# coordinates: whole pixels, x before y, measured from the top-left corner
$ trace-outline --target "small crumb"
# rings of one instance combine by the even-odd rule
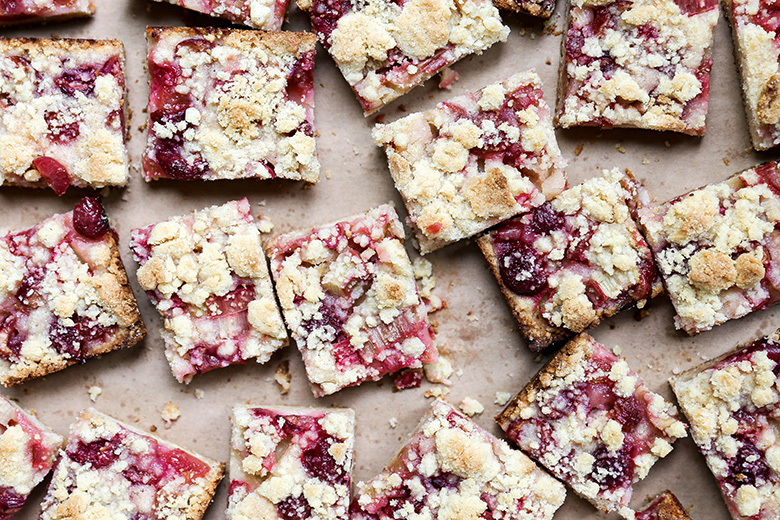
[[[665,147],[671,147],[671,145],[669,141],[665,141],[664,143]]]
[[[456,373],[455,375],[458,377],[462,377],[463,373],[463,369],[459,369]]]
[[[584,146],[584,142],[580,142],[582,143],[579,143],[575,150],[575,156],[580,156],[581,152],[582,153]]]
[[[545,61],[546,66],[547,65],[551,65],[552,64],[550,60],[549,59]]]
[[[407,107],[403,104],[400,104],[398,107],[398,108],[401,112],[405,112],[407,111]]]
[[[753,150],[752,147],[748,147],[745,149],[745,153],[749,155],[752,154]]]
[[[645,165],[649,164],[650,163],[649,159],[645,158],[642,159],[642,164]]]
[[[678,367],[674,367],[676,368],[673,368],[672,372],[674,375],[678,375],[682,372],[681,371]]]
[[[432,383],[436,383],[448,385],[452,384],[449,378],[453,373],[453,368],[449,359],[440,354],[438,360],[434,363],[424,364],[423,366],[426,379]]]
[[[353,146],[352,149],[354,155],[359,155],[359,152],[356,146]]]
[[[153,433],[157,431],[157,429],[156,425],[151,425],[149,428],[149,430]]]
[[[166,429],[171,427],[173,422],[179,419],[181,415],[178,405],[171,401],[167,401],[161,413],[161,417],[165,422],[165,427]]]
[[[283,360],[277,365],[275,373],[274,378],[280,388],[280,393],[284,395],[288,393],[290,388],[291,376],[289,369],[289,360]]]
[[[375,123],[378,124],[383,124],[385,119],[385,114],[380,114],[375,117]]]
[[[92,402],[96,402],[97,398],[102,394],[102,388],[98,386],[91,386],[88,390],[89,395]]]
[[[450,90],[452,86],[460,77],[458,73],[446,66],[441,72],[438,88]]]
[[[504,406],[508,403],[512,396],[510,392],[504,392],[498,391],[500,392],[496,392],[495,397],[494,403],[500,406]]]
[[[398,421],[395,417],[391,417],[388,422],[389,422],[389,424],[390,428],[394,429],[397,427]]]
[[[622,352],[622,348],[618,345],[615,345],[612,350],[615,355],[620,356]]]
[[[328,170],[325,170],[324,174],[327,180],[331,178],[331,172],[328,168]]]
[[[722,158],[723,162],[726,166],[730,165],[730,159],[726,157]]]
[[[203,398],[205,396],[205,392],[203,390],[199,389],[195,389],[194,392],[194,397],[199,400]]]
[[[616,150],[623,154],[626,152],[626,148],[624,147],[622,143],[616,143],[615,146]]]
[[[428,390],[423,394],[427,398],[432,398],[436,397],[443,398],[447,396],[450,392],[449,388],[442,386],[435,386]]]
[[[470,397],[465,397],[461,402],[459,406],[460,410],[466,415],[470,417],[484,412],[484,406],[478,401]]]
[[[268,219],[259,215],[256,225],[259,231],[264,234],[269,233],[273,230],[273,223]]]
[[[266,206],[266,200],[264,199],[257,203],[257,205],[262,207]]]
[[[477,316],[472,314],[472,315],[467,316],[467,320],[470,322],[476,322],[480,320],[481,319]]]

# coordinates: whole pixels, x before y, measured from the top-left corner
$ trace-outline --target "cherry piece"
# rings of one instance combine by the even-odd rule
[[[0,519],[10,519],[13,513],[19,510],[25,504],[26,497],[15,492],[13,488],[2,486],[0,486]]]
[[[629,456],[628,450],[622,449],[616,452],[609,452],[606,447],[600,446],[593,454],[596,460],[593,464],[592,476],[600,483],[601,489],[612,489],[625,486],[630,485],[632,478],[634,466],[633,460]]]
[[[102,203],[99,198],[93,197],[85,197],[76,204],[73,213],[73,222],[74,228],[77,232],[85,237],[96,240],[102,238],[110,229],[108,220],[103,207]]]
[[[500,274],[503,282],[511,291],[524,296],[534,296],[547,287],[547,274],[544,269],[544,260],[532,245],[521,243],[496,243],[496,249]]]
[[[58,196],[62,196],[70,185],[70,176],[67,170],[61,163],[54,159],[47,157],[39,157],[33,160],[33,166],[41,175],[47,183],[54,191]]]
[[[300,495],[296,496],[289,496],[276,505],[277,513],[282,520],[305,520],[311,517],[311,507],[303,496]]]
[[[402,371],[394,378],[393,385],[393,390],[396,391],[411,388],[418,388],[421,386],[422,378],[422,369],[407,369]]]
[[[328,451],[329,445],[325,442],[320,442],[302,453],[301,461],[304,468],[309,476],[318,478],[327,482],[337,482],[344,477],[343,473],[337,464],[335,460]]]
[[[121,441],[119,435],[116,435],[110,439],[99,439],[89,443],[79,442],[75,449],[68,449],[67,453],[70,458],[76,462],[83,465],[90,464],[93,469],[101,469],[110,465],[120,456],[116,453]]]

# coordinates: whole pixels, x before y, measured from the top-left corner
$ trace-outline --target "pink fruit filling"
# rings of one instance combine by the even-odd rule
[[[70,185],[71,179],[65,167],[59,162],[54,159],[47,157],[40,157],[33,160],[32,164],[58,196],[62,196]]]
[[[17,512],[21,509],[25,502],[27,497],[19,494],[12,488],[3,486],[0,486],[0,520],[10,520],[14,515]]]
[[[85,197],[75,205],[73,216],[73,225],[75,230],[83,236],[93,240],[101,240],[110,229],[109,223],[102,204],[99,198],[93,197]]]

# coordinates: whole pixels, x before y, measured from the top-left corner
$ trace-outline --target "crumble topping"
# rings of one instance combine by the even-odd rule
[[[506,41],[510,29],[502,24],[497,10],[490,2],[482,0],[410,0],[400,5],[386,0],[371,0],[361,3],[351,1],[332,6],[327,0],[299,0],[298,6],[309,14],[315,33],[357,95],[366,115],[370,114],[465,56],[484,51],[495,43]]]
[[[676,312],[675,324],[690,334],[701,332],[728,320],[743,316],[754,310],[766,308],[776,301],[771,259],[775,257],[776,224],[780,219],[780,185],[777,180],[777,163],[768,163],[739,173],[727,181],[701,188],[656,208],[640,207],[640,218]]]
[[[551,18],[555,8],[555,0],[495,0],[493,4],[500,9],[513,11],[545,19]]]
[[[277,31],[281,29],[288,6],[289,0],[175,0],[154,0],[162,3],[166,2],[199,12],[211,16],[221,18],[258,29],[270,31]]]
[[[484,412],[484,406],[477,400],[470,397],[465,397],[461,402],[459,406],[460,409],[466,416],[471,417],[480,414]]]
[[[448,244],[471,236],[501,221],[540,205],[562,191],[566,183],[564,170],[566,163],[559,150],[550,119],[549,110],[542,97],[541,82],[534,71],[514,75],[503,82],[452,99],[426,112],[412,114],[390,124],[377,125],[373,133],[376,143],[385,148],[392,177],[405,202],[409,215],[407,221],[414,231],[423,254]]]
[[[658,458],[666,456],[671,450],[671,442],[686,435],[684,424],[677,419],[674,406],[649,390],[627,364],[586,334],[581,334],[567,344],[512,401],[496,420],[510,439],[580,495],[604,511],[617,511],[626,507],[633,493],[633,484],[644,478]]]
[[[148,28],[147,33],[151,82],[149,104],[149,138],[144,160],[144,175],[147,181],[158,178],[193,179],[281,178],[316,182],[319,178],[319,162],[316,156],[313,121],[313,70],[315,38],[309,33],[172,28]]]
[[[606,127],[629,126],[648,129],[676,131],[696,135],[704,134],[709,95],[709,75],[712,64],[711,50],[714,28],[718,18],[717,2],[709,0],[696,5],[672,0],[640,0],[607,2],[587,0],[573,0],[569,12],[569,26],[565,37],[558,104],[557,123],[563,127],[590,125]]]
[[[84,40],[7,38],[0,40],[0,184],[36,187],[52,186],[60,195],[69,185],[97,188],[108,186],[124,186],[128,179],[127,154],[124,141],[125,133],[124,99],[125,95],[124,52],[121,42],[114,40]]]
[[[175,377],[181,382],[189,382],[195,374],[236,363],[244,363],[253,358],[259,363],[266,363],[275,351],[287,344],[287,334],[275,299],[258,228],[252,217],[248,200],[243,199],[204,209],[187,216],[180,216],[131,232],[131,246],[135,258],[140,264],[137,274],[138,280],[164,318],[163,338],[166,345],[166,355]]]
[[[96,9],[93,0],[71,0],[64,2],[53,0],[16,0],[12,2],[4,2],[0,7],[0,26],[28,23],[32,21],[50,21],[92,16]]]

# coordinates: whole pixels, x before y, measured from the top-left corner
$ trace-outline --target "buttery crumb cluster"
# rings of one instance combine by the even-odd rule
[[[319,178],[319,162],[316,154],[313,121],[313,74],[316,38],[309,33],[177,28],[148,28],[150,89],[149,104],[149,134],[144,160],[144,179],[171,178],[181,180],[203,180],[253,178],[280,178],[316,182]]]
[[[390,205],[384,205],[364,213],[308,231],[290,233],[272,238],[266,244],[279,298],[287,324],[303,356],[307,375],[315,395],[321,396],[370,380],[379,380],[385,375],[407,367],[418,368],[437,359],[426,308],[419,295],[411,262],[403,244],[404,231],[395,211]]]
[[[258,29],[267,30],[279,30],[282,26],[287,9],[290,0],[160,0],[154,0],[160,2],[166,2],[199,12],[211,16],[221,18]]]
[[[377,126],[373,133],[377,144],[385,148],[392,177],[405,202],[409,215],[408,222],[415,232],[422,252],[427,253],[445,245],[471,236],[501,221],[540,205],[561,192],[566,186],[565,168],[566,162],[559,150],[552,126],[549,109],[543,98],[540,79],[534,71],[514,75],[504,81],[452,99],[426,112],[412,114],[391,124]]]
[[[489,0],[411,0],[401,3],[385,0],[346,0],[339,2],[328,0],[298,0],[298,7],[309,14],[313,30],[320,42],[330,54],[358,98],[366,115],[370,114],[423,82],[449,65],[471,54],[480,53],[499,41],[506,41],[510,29],[502,24],[498,11]]]
[[[542,350],[554,342],[593,327],[625,306],[636,303],[640,305],[663,290],[649,247],[632,219],[628,203],[642,187],[638,183],[614,169],[571,189],[565,190],[556,198],[524,215],[505,222],[477,240],[532,350]]]
[[[562,62],[557,117],[558,124],[563,127],[586,125],[606,127],[627,126],[647,129],[675,131],[695,135],[704,134],[709,97],[710,71],[712,65],[711,46],[719,12],[716,0],[689,1],[675,0],[630,0],[626,1],[572,0]]]
[[[657,265],[677,314],[675,318],[676,326],[691,334],[707,330],[728,320],[741,317],[753,311],[769,307],[778,301],[780,285],[772,273],[771,260],[780,257],[779,233],[777,226],[780,221],[780,183],[777,163],[772,162],[742,172],[726,181],[695,190],[656,208],[642,207],[639,211],[640,224],[645,228],[647,239],[654,253]]]
[[[116,40],[34,40],[22,38],[0,39],[0,184],[38,187],[51,186],[59,194],[69,186],[100,188],[107,186],[124,186],[128,180],[128,165],[124,139],[125,135],[124,101],[125,97],[124,54],[122,43]]]
[[[271,408],[246,406],[236,406],[233,411],[232,421],[233,427],[227,519],[232,520],[295,518],[317,520],[336,520],[348,518],[354,438],[354,412],[350,409]]]
[[[287,334],[275,299],[258,226],[269,232],[270,222],[262,220],[255,224],[246,198],[201,210],[189,216],[176,217],[132,232],[131,247],[140,267],[137,273],[138,280],[164,318],[166,355],[174,375],[179,382],[189,382],[195,374],[256,358],[258,363],[265,363],[275,351],[287,344]]]
[[[17,0],[0,2],[0,26],[13,25],[27,23],[31,21],[51,21],[92,16],[95,11],[94,0],[70,0],[66,1],[56,0]]]
[[[485,431],[444,401],[437,399],[410,438],[381,473],[369,481],[358,483],[351,513],[352,520],[382,520],[397,519],[420,520],[453,520],[487,518],[549,520],[565,500],[565,487],[544,472],[526,456]]]
[[[674,378],[670,381],[684,414],[690,420],[692,436],[718,483],[730,511],[735,519],[770,519],[780,517],[780,442],[776,428],[780,399],[778,372],[780,372],[780,337],[775,333]]]
[[[566,345],[513,400],[496,419],[511,440],[579,494],[604,511],[618,511],[626,507],[633,493],[633,484],[645,477],[655,462],[670,453],[675,439],[686,436],[685,425],[677,419],[675,407],[660,396],[650,391],[626,363],[586,334],[581,334]]]

